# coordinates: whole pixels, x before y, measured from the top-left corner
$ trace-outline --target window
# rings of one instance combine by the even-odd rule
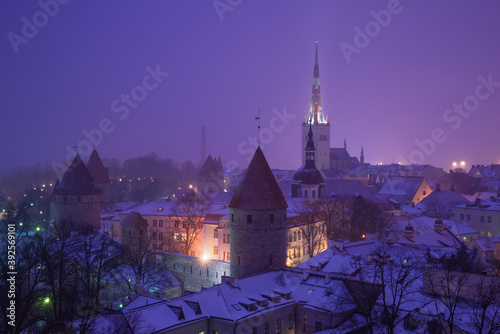
[[[298,237],[299,242],[301,239],[301,234],[299,230]]]
[[[315,190],[312,190],[312,198],[315,199],[316,198],[316,194]]]
[[[214,229],[214,238],[218,238],[218,230],[216,229]]]
[[[426,195],[426,191],[424,189],[423,193],[424,197]]]
[[[484,229],[481,229],[480,232],[481,237],[484,237]]]
[[[471,219],[471,218],[470,214],[467,214],[467,221],[470,221]]]
[[[484,218],[486,217],[482,216],[484,215],[480,216],[480,222],[484,222],[486,220]]]
[[[157,232],[153,232],[152,234],[152,238],[153,240],[157,240]]]
[[[222,260],[225,261],[226,261],[226,253],[224,250],[223,253]]]
[[[279,318],[277,319],[276,320],[276,333],[281,333],[281,319]]]
[[[315,321],[315,331],[318,332],[322,331],[322,323],[318,321]]]
[[[231,214],[231,222],[235,223],[234,222],[234,214],[235,213]]]
[[[274,214],[270,214],[270,223],[274,223]]]
[[[492,217],[490,216],[487,217],[487,222],[490,223],[492,223]]]
[[[179,228],[179,220],[175,220],[174,226],[175,228]]]
[[[158,234],[159,240],[163,240],[163,232],[159,232],[159,236]]]
[[[153,220],[153,227],[157,227],[157,220]]]
[[[488,230],[487,235],[490,239],[492,236],[492,231]]]
[[[288,318],[288,329],[293,329],[294,320],[293,318],[293,314],[290,314]]]
[[[295,230],[293,233],[293,240],[296,241],[297,241],[297,233]]]
[[[293,236],[291,230],[288,234],[288,241],[291,242],[293,241]]]
[[[464,215],[462,212],[460,215],[460,219],[463,220],[464,220]]]
[[[265,323],[264,326],[264,334],[269,334],[269,323]]]
[[[304,190],[304,198],[308,198],[308,194],[307,190]]]
[[[304,314],[303,321],[303,330],[301,331],[306,332],[307,324],[306,318],[306,314]]]
[[[227,237],[227,243],[230,243],[230,235],[228,232]]]
[[[179,233],[174,233],[174,241],[180,241]]]
[[[214,255],[218,255],[218,246],[214,246]]]
[[[228,250],[227,255],[227,261],[230,261],[230,253]]]
[[[257,334],[257,327],[253,327],[252,330],[252,334]]]
[[[161,251],[163,251],[163,244],[159,244],[158,250]]]
[[[247,224],[253,223],[252,222],[252,215],[247,215]]]
[[[163,227],[163,220],[159,220],[159,227]]]

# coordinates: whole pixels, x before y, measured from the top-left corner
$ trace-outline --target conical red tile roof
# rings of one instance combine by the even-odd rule
[[[245,173],[241,182],[237,188],[233,197],[229,205],[230,208],[246,209],[253,210],[267,210],[286,209],[288,206],[275,178],[260,147],[258,147]]]
[[[57,182],[54,188],[54,194],[71,195],[101,194],[101,191],[95,183],[92,176],[83,162],[77,154],[72,163],[67,170],[60,181]]]
[[[87,163],[87,168],[93,177],[95,181],[96,184],[102,184],[109,183],[111,182],[105,167],[104,166],[101,159],[98,154],[96,150],[94,149],[88,162]]]

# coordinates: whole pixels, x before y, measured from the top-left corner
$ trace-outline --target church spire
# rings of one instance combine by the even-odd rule
[[[306,155],[305,166],[311,168],[316,168],[315,165],[315,153],[316,149],[314,145],[312,127],[312,122],[310,119],[309,124],[308,140],[305,149]]]
[[[312,119],[313,124],[324,124],[328,122],[323,114],[322,109],[320,86],[319,70],[318,49],[318,43],[316,40],[316,44],[315,59],[313,73],[313,81],[312,90],[311,105],[310,112],[307,119]]]
[[[360,163],[363,164],[364,164],[364,154],[363,145],[361,148]]]

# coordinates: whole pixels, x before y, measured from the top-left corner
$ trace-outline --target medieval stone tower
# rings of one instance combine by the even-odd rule
[[[70,221],[78,226],[91,226],[98,229],[100,228],[101,190],[95,183],[93,177],[79,156],[78,154],[63,176],[61,180],[57,180],[54,188],[50,206],[51,217],[57,222],[65,220]]]
[[[301,148],[302,160],[302,165],[305,165],[306,157],[305,150],[308,140],[309,125],[311,124],[315,136],[316,150],[316,166],[320,169],[325,170],[330,169],[330,124],[327,119],[322,110],[319,72],[318,49],[317,41],[316,46],[315,60],[313,74],[313,81],[311,103],[310,111],[305,118],[302,127],[302,144]]]
[[[271,270],[278,270],[286,265],[287,253],[286,224],[286,210],[288,206],[260,147],[258,147],[229,205],[230,211],[230,266],[231,276],[239,278],[258,274]]]

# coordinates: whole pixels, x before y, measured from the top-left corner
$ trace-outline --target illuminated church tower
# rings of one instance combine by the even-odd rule
[[[310,121],[312,125],[312,130],[315,136],[316,152],[316,167],[322,170],[330,169],[330,124],[327,119],[322,110],[319,73],[318,48],[316,40],[316,49],[313,76],[313,81],[311,103],[310,111],[305,118],[302,127],[302,144],[301,148],[302,160],[302,165],[305,165],[306,159],[306,151],[305,149],[308,141],[309,123]]]

